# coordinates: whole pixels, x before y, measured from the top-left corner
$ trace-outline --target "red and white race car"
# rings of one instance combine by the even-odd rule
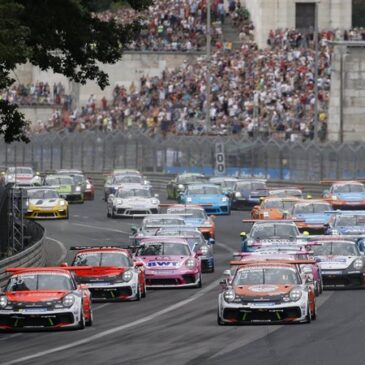
[[[114,300],[118,301],[131,300],[139,300],[146,295],[146,288],[144,268],[142,262],[134,262],[128,250],[117,247],[96,246],[92,247],[82,246],[70,248],[78,251],[69,269],[74,271],[78,283],[86,284],[90,291],[93,300]]]
[[[143,263],[145,269],[146,281],[147,287],[159,288],[168,287],[202,287],[201,261],[198,254],[192,251],[187,240],[179,237],[157,237],[143,239],[136,250],[135,255],[135,259]]]
[[[0,330],[6,330],[42,329],[49,328],[57,329],[66,328],[78,328],[82,329],[86,326],[91,326],[93,321],[90,293],[86,286],[78,285],[70,271],[64,268],[54,267],[49,267],[45,268],[15,268],[7,269],[7,272],[12,274],[4,290],[0,295]]]

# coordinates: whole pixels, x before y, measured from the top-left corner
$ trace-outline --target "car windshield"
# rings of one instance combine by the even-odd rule
[[[291,210],[293,206],[296,202],[295,201],[291,201],[273,200],[268,200],[263,202],[263,208],[270,209],[277,208],[275,209],[287,210]]]
[[[330,204],[324,203],[310,203],[306,204],[296,204],[294,207],[294,214],[304,214],[319,213],[323,213],[332,209]]]
[[[237,181],[231,180],[226,180],[224,181],[223,181],[222,185],[221,183],[222,188],[228,189],[232,189],[234,186],[236,182]]]
[[[334,185],[333,188],[333,193],[352,193],[357,192],[355,193],[360,193],[364,192],[364,185],[360,184],[340,184],[338,185]]]
[[[142,184],[143,182],[142,178],[140,176],[136,175],[122,175],[118,176],[115,176],[114,179],[114,183],[118,184],[123,183],[133,183]]]
[[[7,171],[12,174],[28,174],[33,175],[33,170],[32,168],[24,167],[9,167]]]
[[[273,268],[252,268],[242,269],[238,271],[236,275],[234,280],[234,284],[238,286],[247,285],[291,285],[300,284],[299,279],[297,273],[293,269],[279,268]]]
[[[243,183],[238,183],[236,186],[236,190],[239,191],[250,191],[263,190],[267,189],[266,183],[264,182],[241,182]]]
[[[351,242],[324,242],[320,245],[311,247],[315,256],[326,256],[330,255],[347,256],[360,256],[360,254],[355,244]]]
[[[6,288],[6,291],[19,291],[42,290],[74,290],[74,286],[70,277],[64,274],[55,273],[48,272],[50,273],[29,273],[12,276]]]
[[[153,227],[170,226],[174,226],[185,225],[185,223],[183,219],[175,218],[153,218],[149,217],[143,222],[143,226],[148,228],[149,227]]]
[[[177,178],[177,183],[180,184],[189,184],[199,182],[204,182],[206,179],[206,177],[202,175],[182,175]]]
[[[131,266],[130,259],[124,254],[116,252],[92,252],[88,253],[79,253],[75,258],[73,265],[76,266],[94,266],[105,267],[112,266],[123,267],[127,267]]]
[[[339,215],[336,219],[335,227],[358,226],[364,226],[365,224],[365,215],[356,215],[352,216],[348,215]]]
[[[27,193],[29,199],[57,199],[59,196],[57,192],[53,190],[28,190]]]
[[[203,209],[185,208],[169,208],[167,211],[168,214],[173,214],[180,215],[178,214],[186,215],[186,218],[201,219],[203,219],[202,220],[207,218],[205,211]]]
[[[250,234],[251,238],[258,240],[262,239],[279,238],[294,238],[300,234],[295,224],[294,225],[290,224],[256,224],[252,229],[252,233]]]
[[[190,245],[191,243],[198,244],[205,244],[205,240],[201,232],[199,232],[195,230],[188,230],[168,229],[161,229],[155,234],[158,236],[165,236],[180,237],[184,237],[189,243]]]
[[[222,192],[219,186],[196,186],[192,185],[194,186],[189,186],[188,190],[188,194],[192,195],[199,194],[212,194],[217,195],[222,194]]]
[[[70,177],[46,177],[45,182],[45,184],[50,186],[55,185],[55,186],[62,185],[72,185],[74,184],[74,180]]]
[[[181,256],[190,256],[191,254],[188,245],[179,243],[167,242],[152,242],[154,243],[142,244],[137,252],[137,256],[158,256],[162,255]]]
[[[140,189],[136,188],[138,189],[119,190],[116,197],[121,198],[140,197],[149,198],[151,197],[151,193],[150,190],[146,189]]]
[[[285,189],[281,190],[273,190],[269,191],[269,195],[271,196],[284,197],[297,197],[301,198],[302,196],[303,195],[301,190],[293,189]]]
[[[86,180],[84,176],[82,175],[72,175],[72,176],[74,180],[77,184],[82,184],[86,182]]]

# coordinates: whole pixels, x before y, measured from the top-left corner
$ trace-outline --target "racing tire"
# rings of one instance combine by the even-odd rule
[[[311,314],[311,320],[316,320],[317,318],[317,309],[315,305],[314,313]]]
[[[85,324],[85,319],[83,309],[81,309],[80,318],[78,329],[80,329],[81,330],[85,328],[86,322]]]
[[[66,216],[62,219],[68,220],[69,218],[69,209],[67,209],[67,213]]]
[[[144,287],[143,291],[141,295],[141,298],[146,298],[147,293],[146,284],[147,283],[144,283]]]
[[[140,288],[138,285],[138,290],[136,296],[135,301],[140,301],[141,299],[141,293]]]
[[[202,275],[200,274],[198,283],[196,284],[196,288],[202,288]]]
[[[85,324],[87,325],[85,326],[91,327],[93,324],[93,312],[90,308],[90,319],[87,320]]]
[[[308,305],[307,310],[307,314],[305,318],[305,323],[309,324],[310,322],[311,324],[312,316],[312,315],[309,304]]]
[[[114,219],[118,218],[117,217],[114,212],[113,207],[112,209],[111,218]]]
[[[223,322],[219,314],[219,309],[217,312],[217,324],[220,326],[224,326],[225,324],[224,320]]]

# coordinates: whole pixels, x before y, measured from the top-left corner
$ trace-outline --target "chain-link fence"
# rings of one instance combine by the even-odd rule
[[[320,144],[312,142],[296,143],[271,140],[250,140],[233,136],[216,137],[208,136],[158,136],[150,137],[138,132],[132,133],[118,132],[108,133],[85,132],[81,133],[59,134],[53,133],[33,136],[30,144],[16,143],[10,145],[0,142],[0,165],[4,166],[15,165],[31,165],[39,171],[44,171],[62,168],[77,168],[87,171],[102,171],[117,168],[135,168],[145,172],[156,172],[177,173],[185,171],[200,171],[213,176],[216,163],[215,149],[216,143],[223,143],[224,148],[226,173],[230,175],[261,176],[279,180],[313,181],[325,178],[342,178],[365,177],[365,144],[336,144],[332,143]]]

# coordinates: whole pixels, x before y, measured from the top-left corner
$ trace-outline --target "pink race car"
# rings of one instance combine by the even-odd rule
[[[135,260],[143,262],[145,269],[146,286],[152,288],[177,287],[202,287],[201,263],[199,256],[192,251],[186,239],[170,237],[143,238],[135,253]]]

